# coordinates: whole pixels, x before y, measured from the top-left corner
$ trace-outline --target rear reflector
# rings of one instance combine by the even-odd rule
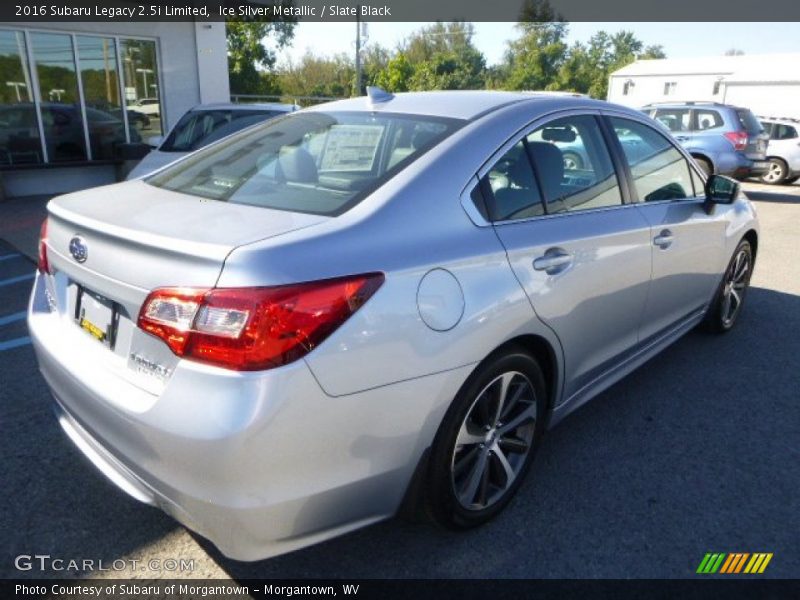
[[[381,272],[362,275],[275,287],[198,289],[192,288],[162,288],[152,291],[143,305],[138,318],[138,327],[164,341],[176,355],[234,370],[248,371],[269,369],[297,360],[317,346],[362,306],[384,282]]]
[[[40,236],[38,248],[38,257],[37,268],[40,273],[48,273],[50,272],[48,256],[47,255],[47,247],[46,243],[47,241],[48,219],[46,217],[42,224],[40,230]]]

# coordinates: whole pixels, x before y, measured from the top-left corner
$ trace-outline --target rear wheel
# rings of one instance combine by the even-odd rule
[[[532,460],[543,430],[546,401],[544,378],[536,360],[520,349],[512,349],[489,360],[475,372],[460,390],[443,421],[432,448],[428,474],[427,495],[428,510],[435,520],[446,527],[461,529],[483,524],[500,512],[515,494]]]
[[[780,184],[787,180],[788,172],[788,166],[782,159],[773,157],[774,158],[769,158],[769,168],[767,172],[759,178],[764,183],[775,185]]]
[[[704,322],[705,328],[710,331],[723,334],[733,328],[741,312],[753,269],[753,258],[751,244],[746,240],[742,240],[735,251],[727,269]]]
[[[698,157],[695,157],[695,160],[699,166],[706,176],[713,174],[713,167],[711,163],[706,159]]]

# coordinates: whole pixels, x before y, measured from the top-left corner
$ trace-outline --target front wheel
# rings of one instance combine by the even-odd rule
[[[543,431],[546,402],[544,379],[537,361],[520,349],[514,349],[493,358],[478,368],[460,390],[443,421],[432,447],[427,486],[427,506],[432,518],[446,527],[460,529],[481,525],[491,519],[505,507],[518,489],[531,462]]]
[[[753,269],[753,258],[751,244],[746,240],[742,240],[733,255],[704,323],[706,329],[718,333],[725,333],[733,328],[741,312]]]

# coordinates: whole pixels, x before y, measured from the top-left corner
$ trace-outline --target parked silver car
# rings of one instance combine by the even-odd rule
[[[770,138],[767,154],[767,158],[769,162],[769,171],[760,177],[763,182],[771,184],[791,184],[800,179],[800,120],[785,118],[759,117],[760,121]]]
[[[560,95],[495,92],[383,93],[372,89],[369,96],[317,106],[233,135],[148,178],[63,196],[50,202],[28,321],[41,372],[53,392],[58,419],[70,438],[100,470],[130,495],[158,506],[238,560],[255,560],[304,546],[386,518],[421,501],[441,524],[456,528],[476,526],[496,515],[516,493],[545,430],[702,322],[715,331],[730,330],[741,312],[758,245],[757,215],[735,182],[719,175],[705,179],[686,152],[643,113],[599,101]],[[568,132],[587,160],[567,172],[557,142]]]
[[[147,141],[153,148],[131,171],[127,176],[128,180],[145,176],[197,150],[236,132],[256,124],[299,109],[298,105],[281,103],[255,104],[216,103],[195,106],[183,115],[166,137],[154,136]]]

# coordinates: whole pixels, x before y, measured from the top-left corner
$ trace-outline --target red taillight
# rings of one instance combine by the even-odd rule
[[[377,290],[384,281],[384,274],[375,273],[364,275],[274,287],[214,289],[159,288],[150,294],[141,309],[138,320],[140,328],[164,340],[176,355],[236,370],[248,371],[268,369],[286,364],[302,357],[318,345],[360,308]]]
[[[50,271],[47,253],[47,244],[46,246],[47,239],[48,219],[46,218],[42,223],[40,231],[40,236],[38,250],[38,262],[37,267],[39,272],[44,273],[49,273]]]
[[[732,143],[736,151],[740,151],[744,150],[747,146],[748,142],[748,134],[743,131],[738,131],[734,132],[727,132],[723,135]]]

